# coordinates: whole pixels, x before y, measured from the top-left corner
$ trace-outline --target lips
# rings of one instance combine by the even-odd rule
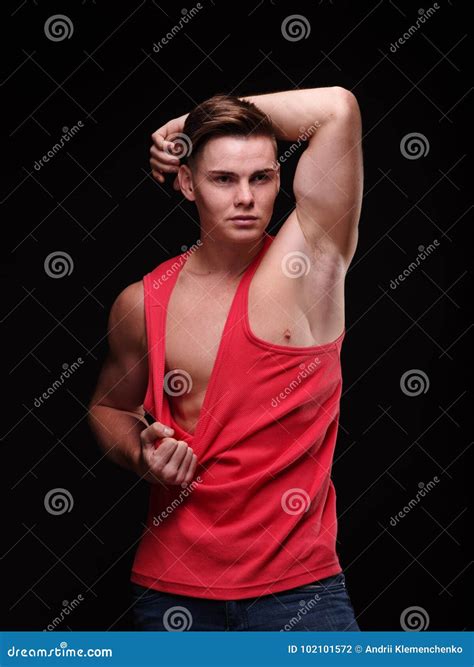
[[[236,216],[230,219],[234,220],[238,220],[249,221],[255,220],[258,218],[255,216]]]
[[[249,218],[245,219],[233,218],[231,220],[236,227],[244,228],[248,228],[253,227],[256,223],[257,222],[256,218]]]

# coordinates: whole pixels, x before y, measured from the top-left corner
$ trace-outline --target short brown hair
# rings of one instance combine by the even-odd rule
[[[220,136],[262,136],[270,138],[273,142],[275,149],[275,157],[277,157],[277,141],[270,118],[265,114],[253,103],[235,96],[222,93],[218,93],[198,105],[188,114],[184,125],[183,132],[191,142],[192,150],[190,155],[184,155],[181,159],[181,163],[188,163],[192,168],[196,163],[196,157],[210,139]]]

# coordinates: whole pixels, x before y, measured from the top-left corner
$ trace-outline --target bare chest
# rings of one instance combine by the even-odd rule
[[[213,373],[225,326],[240,280],[231,283],[207,278],[197,280],[181,272],[174,287],[168,304],[165,337],[165,372],[171,380],[175,378],[180,390],[167,391],[171,410],[175,419],[188,433],[193,434],[200,416],[208,385]],[[269,287],[268,282],[260,278],[257,271],[252,280],[248,295],[248,319],[251,332],[257,337],[273,344],[292,346],[309,346],[315,343],[306,317],[292,291],[282,291],[276,292]]]

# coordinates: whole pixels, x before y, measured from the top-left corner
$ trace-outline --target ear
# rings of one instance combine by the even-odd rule
[[[188,165],[184,164],[180,166],[177,175],[179,183],[180,188],[183,195],[190,201],[195,201],[194,185],[193,181],[192,172]]]

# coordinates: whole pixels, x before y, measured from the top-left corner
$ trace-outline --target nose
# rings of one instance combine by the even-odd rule
[[[253,203],[254,197],[251,189],[248,183],[242,181],[239,185],[236,191],[234,205],[241,205],[248,206]]]

